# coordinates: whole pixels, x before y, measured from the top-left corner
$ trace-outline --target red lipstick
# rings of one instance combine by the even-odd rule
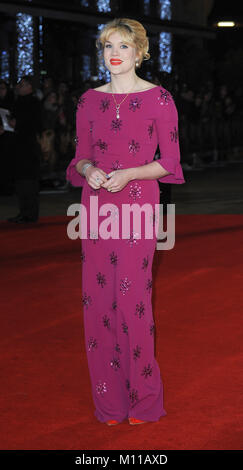
[[[112,65],[119,65],[123,62],[119,59],[110,59],[111,66]]]

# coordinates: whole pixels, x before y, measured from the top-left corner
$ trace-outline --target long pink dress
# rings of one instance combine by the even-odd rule
[[[158,180],[165,182],[178,184],[185,183],[180,162],[180,154],[178,136],[178,116],[174,101],[170,93],[160,85],[145,91],[130,93],[120,108],[120,119],[116,118],[115,105],[111,94],[89,89],[80,96],[76,116],[76,155],[67,168],[67,179],[74,186],[82,186],[81,204],[87,209],[87,238],[82,238],[82,299],[86,350],[96,417],[101,423],[113,418],[120,422],[129,417],[133,417],[147,421],[156,421],[167,414],[163,401],[163,385],[158,363],[155,357],[154,346],[155,327],[152,309],[152,264],[157,240],[154,231],[151,239],[145,237],[145,217],[141,218],[141,235],[140,239],[131,215],[131,225],[129,236],[122,238],[122,204],[134,204],[142,205],[148,203],[153,207],[160,202],[159,186],[157,180],[132,180],[119,192],[110,192],[103,188],[95,190],[90,187],[85,178],[76,171],[75,166],[80,159],[90,159],[94,165],[108,173],[114,170],[144,165],[152,162],[159,143],[161,159],[157,160],[170,174]],[[91,195],[98,205],[98,227],[109,215],[111,223],[119,222],[119,238],[104,238],[99,231],[89,225]],[[101,215],[99,211],[104,204],[114,204],[109,212]],[[125,94],[115,93],[116,101],[121,102]],[[153,214],[150,220],[154,227],[155,218]]]

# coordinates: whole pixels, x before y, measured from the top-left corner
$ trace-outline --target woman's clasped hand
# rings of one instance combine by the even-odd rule
[[[101,187],[111,192],[116,192],[120,191],[127,185],[130,180],[130,174],[127,169],[111,171],[108,175],[102,169],[89,166],[86,171],[86,179],[89,185],[94,189],[98,189]]]

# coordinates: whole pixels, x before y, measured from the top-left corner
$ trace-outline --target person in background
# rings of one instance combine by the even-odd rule
[[[0,190],[0,195],[12,195],[14,190],[13,185],[13,180],[11,172],[12,166],[13,151],[14,141],[14,133],[9,131],[4,128],[4,124],[0,116],[0,151],[1,167]],[[13,107],[14,99],[14,93],[10,88],[8,83],[1,79],[0,82],[0,109],[8,110],[10,114]]]
[[[42,110],[42,129],[43,131],[41,135],[40,142],[43,162],[47,168],[49,173],[54,172],[57,160],[57,144],[56,146],[57,138],[58,119],[59,113],[59,106],[57,102],[57,94],[54,90],[49,92],[43,100],[41,108]]]
[[[42,92],[43,94],[42,99],[46,97],[45,96],[55,89],[55,85],[54,80],[52,77],[46,76],[43,81]]]
[[[12,109],[14,101],[14,95],[7,82],[1,79],[0,80],[0,108],[2,108],[10,110]]]
[[[19,214],[15,217],[9,218],[8,222],[20,223],[37,222],[39,215],[39,189],[40,167],[40,147],[37,140],[40,136],[42,128],[40,101],[34,96],[33,77],[26,75],[21,78],[16,87],[17,98],[12,111],[12,115],[9,123],[15,130],[15,153],[13,161],[13,173],[15,184],[15,188],[18,200],[19,210]]]

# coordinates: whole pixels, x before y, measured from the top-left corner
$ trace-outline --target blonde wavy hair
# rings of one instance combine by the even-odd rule
[[[141,23],[135,20],[126,18],[115,18],[115,19],[107,23],[101,31],[96,41],[96,46],[98,49],[98,61],[102,64],[105,42],[113,32],[119,32],[122,38],[126,43],[131,45],[136,48],[139,56],[138,63],[137,67],[140,68],[143,60],[150,60],[150,55],[148,51],[149,47],[149,41],[145,29]]]

